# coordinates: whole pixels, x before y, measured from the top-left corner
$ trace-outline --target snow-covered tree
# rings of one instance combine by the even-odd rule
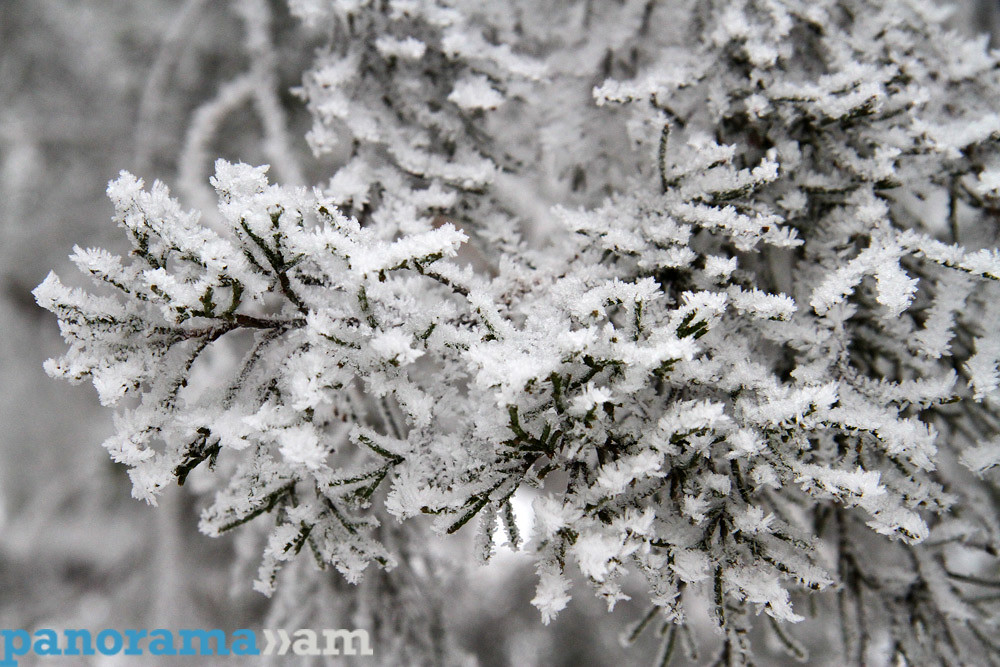
[[[211,536],[252,524],[269,526],[255,587],[267,595],[311,581],[306,558],[362,587],[354,618],[378,617],[379,636],[432,662],[450,659],[434,619],[418,613],[425,534],[476,530],[475,555],[488,560],[499,537],[532,557],[538,576],[535,604],[547,624],[579,593],[574,571],[609,605],[643,595],[650,610],[627,639],[656,623],[664,661],[694,644],[688,630],[705,604],[717,629],[717,663],[748,664],[754,627],[763,626],[793,657],[805,658],[795,625],[809,615],[825,619],[848,664],[996,664],[1000,533],[995,466],[1000,465],[1000,255],[995,246],[1000,195],[1000,56],[943,26],[947,12],[924,0],[526,2],[289,0],[292,13],[327,40],[296,90],[311,114],[310,147],[343,163],[309,189],[289,152],[282,109],[268,92],[276,68],[264,1],[243,4],[252,69],[199,111],[187,144],[189,192],[220,108],[251,97],[264,126],[264,151],[287,185],[270,184],[267,167],[217,160],[212,178],[218,210],[187,211],[167,190],[124,172],[107,189],[133,253],[76,248],[72,260],[102,287],[92,293],[65,286],[53,273],[34,291],[39,304],[57,315],[70,352],[45,367],[51,375],[93,382],[103,405],[116,407],[117,434],[104,443],[114,460],[129,467],[134,496],[155,504],[165,487],[191,479],[209,496],[199,527]],[[522,488],[534,498],[532,532],[521,536],[511,499]]]

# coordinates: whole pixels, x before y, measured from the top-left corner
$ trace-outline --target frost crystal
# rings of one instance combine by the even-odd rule
[[[52,273],[34,291],[39,304],[56,314],[69,351],[45,366],[51,375],[93,383],[102,404],[117,408],[117,433],[104,443],[114,460],[129,466],[135,496],[150,502],[199,467],[216,495],[201,517],[201,530],[214,536],[252,521],[269,527],[256,587],[269,595],[282,587],[282,570],[304,557],[359,583],[376,566],[410,578],[427,529],[446,536],[477,525],[476,554],[488,560],[498,529],[520,545],[511,502],[519,488],[536,494],[528,551],[540,575],[534,604],[547,624],[569,603],[574,571],[610,606],[646,591],[670,652],[696,597],[709,606],[719,631],[718,664],[749,664],[751,626],[762,611],[783,649],[804,656],[787,624],[805,622],[806,609],[839,624],[843,664],[863,664],[880,646],[893,654],[886,664],[986,664],[997,652],[996,557],[1000,547],[995,474],[1000,462],[1000,250],[983,246],[998,224],[1000,56],[947,31],[930,2],[834,0],[507,3],[291,1],[292,13],[330,37],[297,89],[312,117],[310,148],[344,163],[313,189],[270,184],[268,166],[216,162],[217,225],[183,208],[164,186],[123,173],[107,189],[132,250],[130,257],[76,247],[72,261],[102,287],[92,292],[69,287]],[[218,350],[237,360],[199,371]]]

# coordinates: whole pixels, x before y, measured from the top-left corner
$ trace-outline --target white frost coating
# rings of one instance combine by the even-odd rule
[[[488,560],[500,535],[521,547],[540,577],[533,602],[547,624],[570,603],[572,586],[589,586],[610,608],[626,599],[655,607],[648,619],[682,650],[688,609],[708,608],[719,633],[713,656],[748,663],[759,611],[779,622],[778,645],[802,657],[788,629],[808,605],[823,623],[840,623],[845,663],[875,645],[900,648],[887,662],[987,664],[998,616],[988,602],[1000,523],[991,502],[1000,460],[1000,252],[990,241],[1000,191],[997,54],[944,29],[927,1],[787,0],[720,3],[639,2],[475,3],[432,0],[292,0],[291,11],[327,40],[296,89],[310,113],[309,147],[337,159],[295,165],[294,146],[281,141],[283,116],[270,107],[260,151],[276,168],[217,160],[211,229],[163,186],[123,172],[107,189],[130,254],[75,246],[71,261],[99,286],[89,292],[49,274],[33,294],[56,317],[69,349],[44,367],[52,376],[93,383],[102,404],[116,408],[115,433],[103,444],[113,460],[128,467],[135,496],[150,502],[196,469],[191,493],[214,492],[199,525],[210,536],[261,524],[257,590],[293,598],[317,584],[306,558],[359,586],[343,596],[362,623],[382,608],[380,647],[401,645],[415,624],[412,600],[451,601],[435,577],[441,561],[426,532],[445,538],[477,527],[475,554]],[[248,53],[251,68],[197,112],[192,131],[220,121],[239,100],[275,99],[256,74],[280,71],[257,3],[240,10],[260,48]],[[512,498],[532,496],[532,533],[519,536]],[[313,189],[271,182],[295,173],[320,173]],[[456,662],[449,656],[385,656],[388,663]],[[364,580],[372,564],[388,571],[372,584]]]
[[[279,451],[286,460],[294,464],[298,464],[312,470],[317,470],[323,465],[328,454],[320,443],[318,435],[309,427],[302,426],[285,429],[276,434],[279,445]]]
[[[977,475],[981,476],[989,470],[1000,465],[1000,437],[967,449],[962,452],[959,458],[960,462]]]
[[[985,335],[975,340],[975,352],[965,366],[970,379],[970,384],[974,391],[974,397],[978,400],[989,397],[995,401],[1000,395],[998,391],[1000,387],[1000,336],[995,335],[1000,326],[1000,304],[995,299],[988,303],[984,320],[984,327],[994,335]],[[995,298],[997,289],[992,291]]]
[[[449,101],[453,102],[461,108],[466,110],[485,109],[494,109],[504,102],[504,97],[490,85],[489,81],[484,76],[474,76],[458,80],[448,97]]]
[[[555,568],[547,567],[539,570],[539,581],[537,585],[535,597],[530,601],[541,613],[543,623],[547,625],[555,618],[560,611],[566,607],[571,598],[568,592],[570,588],[570,582]]]
[[[385,57],[398,57],[410,60],[420,60],[426,51],[426,44],[412,37],[407,37],[404,39],[399,39],[389,36],[383,36],[376,40],[375,45],[379,52]]]

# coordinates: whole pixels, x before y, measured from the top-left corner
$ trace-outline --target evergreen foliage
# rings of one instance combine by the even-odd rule
[[[255,521],[271,526],[255,587],[272,595],[290,561],[309,558],[357,583],[374,568],[398,569],[425,532],[477,531],[476,556],[488,560],[499,535],[534,558],[539,580],[534,602],[546,624],[570,602],[574,570],[612,607],[626,599],[629,577],[642,577],[650,611],[632,638],[648,626],[662,632],[664,664],[690,642],[684,633],[699,599],[713,611],[719,664],[751,663],[750,630],[764,626],[795,658],[806,659],[794,625],[810,614],[836,622],[845,664],[998,664],[999,534],[996,469],[1000,462],[1000,258],[995,244],[1000,193],[1000,55],[943,27],[944,11],[924,0],[526,2],[289,0],[293,14],[328,38],[297,90],[314,119],[307,139],[315,154],[340,150],[350,156],[327,181],[308,187],[269,184],[266,168],[218,160],[212,180],[219,213],[187,212],[167,190],[124,172],[107,189],[133,250],[129,258],[76,247],[72,260],[101,286],[91,292],[65,286],[53,273],[34,291],[39,304],[56,314],[70,351],[45,369],[72,382],[92,380],[103,405],[116,407],[117,434],[104,444],[114,460],[129,467],[135,497],[154,503],[164,488],[208,467],[214,498],[201,515],[201,531],[214,536]],[[534,492],[532,534],[520,536],[511,501],[520,488]]]

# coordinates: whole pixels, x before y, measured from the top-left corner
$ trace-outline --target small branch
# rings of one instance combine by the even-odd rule
[[[995,588],[1000,588],[1000,580],[991,580],[971,575],[959,574],[946,569],[946,574],[950,577],[964,583],[973,584],[986,587]]]
[[[668,190],[671,184],[667,176],[666,157],[670,127],[669,123],[664,123],[659,142],[658,153],[658,164],[661,186],[661,192],[665,194]]]

